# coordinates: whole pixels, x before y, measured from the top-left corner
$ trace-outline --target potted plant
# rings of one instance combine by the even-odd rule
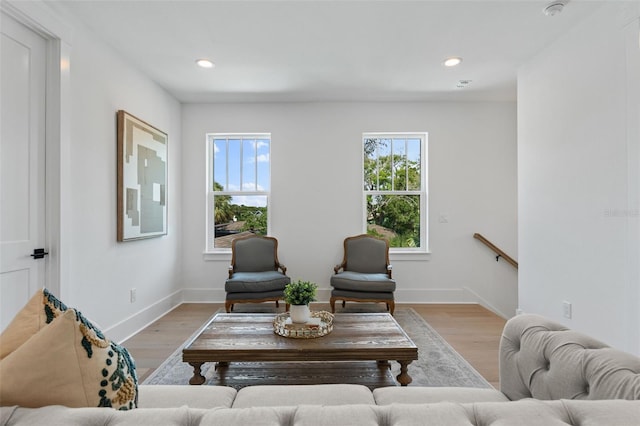
[[[316,300],[317,285],[309,281],[298,280],[288,284],[284,290],[284,301],[290,305],[290,314],[292,322],[297,323],[306,323],[310,317],[309,303]]]

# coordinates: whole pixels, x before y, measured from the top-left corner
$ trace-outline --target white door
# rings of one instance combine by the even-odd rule
[[[36,290],[44,286],[47,257],[36,260],[32,255],[35,249],[45,248],[45,121],[46,43],[44,39],[2,12],[0,27],[1,36],[0,53],[0,266],[0,330],[3,330]]]

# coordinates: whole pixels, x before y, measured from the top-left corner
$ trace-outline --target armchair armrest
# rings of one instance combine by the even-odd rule
[[[390,263],[388,266],[387,264],[387,273],[389,278],[392,278],[392,271],[393,267]]]
[[[339,264],[334,267],[334,273],[336,274],[341,270],[339,269],[343,269],[345,265],[344,263],[340,264]]]
[[[229,265],[228,268],[228,274],[229,278],[232,278],[234,270],[233,267],[233,265]]]
[[[282,272],[285,276],[286,274],[286,270],[287,270],[286,266],[280,263],[277,263],[277,267],[276,269],[280,268]]]

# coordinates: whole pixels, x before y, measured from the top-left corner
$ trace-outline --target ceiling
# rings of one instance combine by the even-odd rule
[[[542,12],[549,0],[447,1],[415,0],[272,1],[215,0],[183,1],[47,0],[48,4],[59,13],[77,18],[127,60],[182,102],[367,101],[515,101],[517,68],[602,5],[599,0],[571,0],[560,14],[548,17]],[[461,56],[464,62],[455,68],[445,68],[441,63],[448,56]],[[212,69],[198,68],[194,61],[199,58],[209,58],[217,65]],[[458,80],[473,80],[466,88],[457,88]]]

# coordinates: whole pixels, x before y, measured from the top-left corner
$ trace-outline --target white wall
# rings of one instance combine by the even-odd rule
[[[399,302],[480,302],[505,316],[514,315],[517,296],[517,271],[503,261],[497,263],[492,252],[472,238],[474,232],[482,233],[512,256],[517,258],[516,217],[516,109],[514,103],[276,103],[272,104],[183,104],[183,278],[186,300],[224,301],[224,283],[230,256],[220,256],[217,260],[205,261],[203,255],[205,244],[205,132],[272,132],[272,190],[271,219],[272,233],[280,242],[279,257],[293,279],[301,278],[316,281],[320,286],[319,300],[329,300],[329,280],[333,266],[341,261],[343,237],[362,233],[361,180],[361,135],[367,131],[429,131],[430,259],[391,257],[398,286],[396,297]],[[446,214],[450,223],[439,223],[439,214]]]
[[[70,170],[66,171],[71,188],[69,200],[62,207],[66,222],[71,224],[71,235],[65,235],[69,251],[66,263],[69,269],[69,281],[60,284],[64,302],[79,309],[103,327],[109,337],[117,341],[132,333],[174,305],[179,298],[181,266],[180,244],[181,238],[181,106],[174,98],[131,66],[108,46],[98,40],[78,22],[68,21],[74,30],[71,58],[71,112],[69,154]],[[121,243],[116,242],[116,112],[122,108],[169,134],[169,154],[168,191],[169,213],[168,236],[145,240]],[[129,289],[137,288],[137,302],[129,303]]]
[[[60,17],[72,35],[63,43],[70,60],[70,89],[63,84],[64,116],[61,133],[68,136],[61,144],[62,186],[61,209],[64,246],[62,300],[96,321],[112,339],[120,341],[182,301],[221,301],[229,255],[214,261],[204,261],[205,132],[272,132],[272,231],[281,241],[280,257],[293,277],[315,280],[322,286],[321,300],[328,300],[328,281],[333,266],[341,260],[342,238],[361,232],[360,137],[364,131],[429,131],[430,257],[392,258],[399,302],[479,302],[508,318],[514,313],[517,297],[517,273],[508,263],[496,262],[492,253],[471,236],[479,231],[516,258],[516,112],[514,103],[345,103],[182,105],[133,67],[71,16]],[[120,244],[116,242],[116,112],[121,108],[169,133],[169,236]],[[137,288],[137,303],[129,303],[129,289]],[[439,214],[448,215],[449,223],[438,223]],[[47,8],[43,3],[32,3],[39,8]]]
[[[628,10],[618,8],[618,4],[611,3],[541,53],[520,70],[518,77],[518,190],[520,275],[519,280],[519,305],[524,311],[542,314],[624,350],[640,353],[638,311],[640,307],[637,248],[640,238],[637,229],[638,214],[637,171],[640,164],[637,147],[639,119],[637,110],[640,97],[636,81],[640,75],[638,63],[638,22],[627,25],[638,14],[637,6]],[[562,318],[562,301],[572,302],[572,319]]]

